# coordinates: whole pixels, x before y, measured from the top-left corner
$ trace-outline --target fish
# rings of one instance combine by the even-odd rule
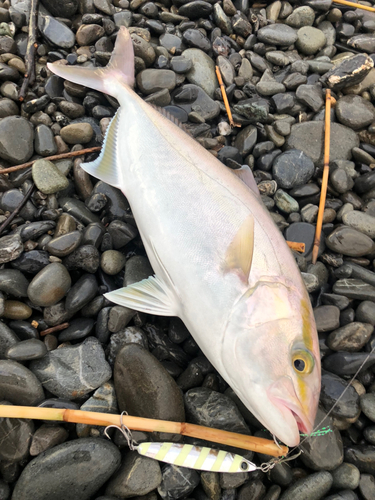
[[[203,471],[221,472],[232,473],[248,472],[256,470],[257,466],[240,455],[220,450],[210,448],[191,445],[174,443],[144,442],[133,448],[141,455],[178,466],[186,467]]]
[[[294,258],[283,237],[263,204],[251,170],[247,165],[235,170],[229,169],[159,110],[145,102],[133,89],[135,80],[133,46],[129,31],[123,26],[118,32],[113,53],[107,67],[78,67],[59,64],[48,64],[48,68],[58,76],[105,93],[117,99],[120,106],[107,129],[101,152],[96,160],[80,165],[89,174],[121,190],[128,200],[154,274],[147,279],[105,294],[111,302],[136,310],[155,315],[180,317],[204,354],[250,411],[269,432],[288,446],[297,446],[300,441],[299,432],[309,434],[313,428],[320,392],[320,359],[317,332],[310,300]]]

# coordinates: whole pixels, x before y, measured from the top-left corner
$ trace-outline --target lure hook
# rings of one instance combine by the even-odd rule
[[[130,430],[123,422],[123,414],[128,415],[127,411],[123,411],[120,416],[120,426],[114,424],[110,425],[105,428],[104,433],[107,438],[111,440],[111,438],[108,433],[108,429],[113,428],[114,428],[120,431],[124,436],[127,442],[129,449],[132,451],[136,450],[138,446],[138,443],[133,439],[132,434]]]

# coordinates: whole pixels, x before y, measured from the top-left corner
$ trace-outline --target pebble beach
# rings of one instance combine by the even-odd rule
[[[138,500],[375,500],[375,151],[375,13],[325,0],[254,2],[247,0],[39,0],[35,53],[35,81],[21,91],[30,51],[28,38],[32,0],[0,0],[0,404],[83,410],[190,423],[272,439],[205,357],[180,319],[154,316],[113,304],[103,294],[135,283],[153,274],[128,202],[121,191],[88,175],[80,164],[97,159],[108,126],[119,105],[114,98],[58,77],[46,67],[49,62],[80,67],[107,66],[121,25],[129,28],[135,52],[136,92],[149,104],[162,108],[229,169],[251,167],[264,205],[287,241],[305,243],[305,252],[293,252],[310,296],[319,336],[322,364],[322,387],[316,423],[321,427],[312,437],[302,438],[301,454],[295,459],[277,464],[272,470],[237,473],[203,472],[155,461],[131,451],[121,431],[109,429],[110,441],[101,426],[22,419],[0,418],[0,500],[116,500],[134,497]],[[332,97],[329,178],[318,260],[311,262],[323,173],[325,101],[328,88]],[[238,453],[258,466],[271,457],[172,434],[133,432],[136,442],[166,441],[212,447]],[[235,125],[231,126],[214,66],[219,67]],[[10,172],[5,170],[29,162],[33,164]],[[84,155],[78,151],[95,148]]]

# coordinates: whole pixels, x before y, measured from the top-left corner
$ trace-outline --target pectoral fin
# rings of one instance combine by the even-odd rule
[[[250,214],[245,220],[228,248],[225,259],[225,270],[229,271],[238,270],[246,281],[247,283],[249,276],[252,262],[254,245],[254,219]]]
[[[178,305],[173,293],[164,282],[155,276],[152,276],[137,283],[105,294],[105,297],[112,302],[142,312],[163,316],[178,316]]]
[[[256,195],[260,197],[259,189],[258,188],[252,172],[249,166],[245,165],[242,165],[241,168],[232,170],[232,173],[242,180]]]

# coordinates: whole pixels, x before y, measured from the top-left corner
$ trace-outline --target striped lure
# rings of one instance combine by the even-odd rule
[[[256,470],[257,466],[239,455],[206,447],[201,447],[185,444],[149,442],[144,442],[135,447],[139,454],[147,457],[179,466],[206,471],[236,473]]]

